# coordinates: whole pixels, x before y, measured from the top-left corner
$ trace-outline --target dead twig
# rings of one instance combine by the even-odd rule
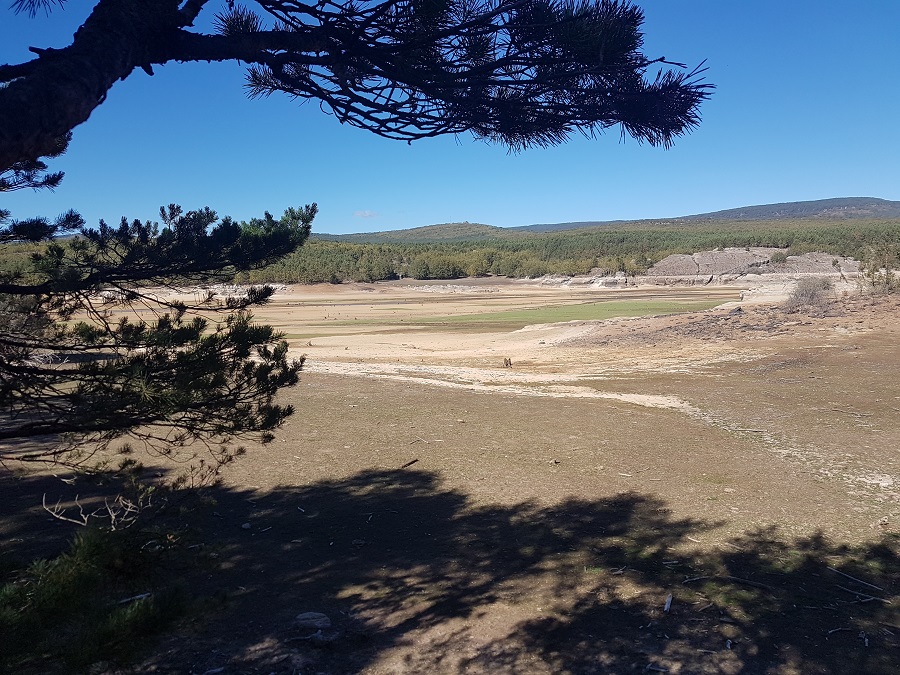
[[[74,518],[66,515],[66,509],[61,507],[61,500],[58,500],[56,504],[52,507],[48,507],[46,500],[46,492],[42,499],[42,503],[43,509],[53,517],[59,520],[83,526],[87,525],[91,517],[98,512],[89,513],[85,513],[84,507],[79,500],[79,495],[76,495],[74,501],[79,510],[78,518]]]
[[[841,575],[855,582],[868,587],[872,588],[881,592],[884,592],[884,589],[864,581],[852,576],[832,567],[828,567],[828,569]]]
[[[117,604],[121,605],[140,600],[150,597],[153,593],[147,592],[133,596],[129,597],[119,600]]]
[[[851,589],[835,584],[836,587],[847,592],[855,595],[862,598],[862,602],[879,601],[890,605],[891,601],[886,599],[873,596],[861,592],[853,589]]]
[[[150,506],[151,500],[150,496],[133,501],[120,495],[112,502],[104,498],[104,505],[88,513],[79,499],[79,495],[75,496],[74,503],[78,510],[78,516],[67,516],[67,509],[62,507],[60,499],[54,506],[47,506],[46,493],[42,497],[42,508],[53,517],[59,520],[72,523],[81,526],[87,526],[92,518],[106,518],[109,522],[109,529],[114,531],[126,529],[134,524],[140,516],[144,509]]]

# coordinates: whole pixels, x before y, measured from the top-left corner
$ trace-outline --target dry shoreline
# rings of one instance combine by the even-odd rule
[[[435,673],[549,675],[561,672],[628,672],[803,673],[822,661],[821,672],[844,672],[849,654],[870,672],[886,673],[897,639],[866,623],[871,645],[840,629],[851,614],[878,607],[880,621],[896,622],[897,583],[879,580],[887,601],[882,608],[833,587],[829,566],[840,569],[844,546],[861,545],[874,557],[882,537],[900,533],[900,364],[900,298],[857,295],[854,282],[837,277],[833,302],[822,311],[788,314],[777,306],[799,275],[754,275],[720,284],[608,288],[577,280],[473,280],[282,287],[256,315],[286,333],[292,354],[308,358],[299,385],[279,395],[297,410],[267,446],[250,446],[192,516],[192,548],[216,566],[192,577],[192,592],[225,599],[215,610],[185,623],[132,670],[112,672]],[[702,311],[539,324],[431,322],[422,319],[490,315],[550,306],[577,307],[610,299],[701,298],[718,306]],[[316,633],[297,622],[313,611],[331,626]],[[37,507],[30,536],[50,528]],[[817,566],[789,566],[810,551]],[[849,566],[846,573],[871,580],[865,571]]]

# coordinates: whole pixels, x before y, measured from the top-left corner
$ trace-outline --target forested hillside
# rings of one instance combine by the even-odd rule
[[[760,246],[783,248],[789,254],[818,251],[865,260],[875,252],[896,246],[900,238],[900,219],[870,220],[859,219],[844,221],[737,221],[667,224],[649,223],[503,238],[435,243],[351,243],[313,239],[305,246],[278,263],[242,276],[237,281],[293,283],[343,282],[348,281],[367,282],[408,277],[419,279],[451,279],[469,276],[501,275],[511,277],[535,277],[547,274],[587,274],[593,270],[608,273],[640,274],[657,261],[672,253],[691,253],[719,248]]]
[[[466,222],[446,223],[406,229],[335,235],[318,235],[323,239],[353,243],[428,243],[468,241],[483,239],[511,239],[530,235],[597,228],[616,229],[637,227],[654,228],[674,226],[681,227],[702,223],[713,225],[743,221],[747,224],[767,220],[771,226],[786,221],[807,221],[811,224],[843,222],[850,220],[900,220],[900,202],[870,197],[847,197],[829,199],[746,206],[713,212],[674,217],[636,220],[590,221],[536,224],[513,227],[502,227]]]

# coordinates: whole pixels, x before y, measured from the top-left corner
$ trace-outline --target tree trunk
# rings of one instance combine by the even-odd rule
[[[51,154],[58,145],[57,139],[88,119],[93,110],[102,103],[111,87],[119,80],[123,80],[137,67],[149,67],[158,53],[179,36],[185,18],[179,13],[177,0],[100,0],[84,24],[76,33],[72,45],[58,50],[35,50],[40,56],[30,63],[4,68],[9,72],[20,76],[0,91],[0,172],[16,163]]]

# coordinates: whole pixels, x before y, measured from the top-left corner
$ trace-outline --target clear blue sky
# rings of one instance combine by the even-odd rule
[[[708,80],[718,88],[703,110],[703,125],[668,151],[619,139],[616,131],[594,140],[577,137],[560,147],[513,154],[465,136],[426,140],[407,145],[343,126],[311,104],[300,106],[283,96],[250,102],[243,94],[243,70],[236,64],[170,64],[151,77],[139,71],[117,85],[87,123],[77,128],[68,154],[52,165],[68,174],[56,193],[24,191],[0,196],[0,207],[11,209],[14,216],[55,215],[71,207],[81,211],[90,222],[128,218],[155,219],[160,205],[175,202],[191,209],[207,205],[238,220],[317,200],[321,209],[313,231],[337,233],[394,229],[465,220],[503,226],[572,221],[669,217],[755,204],[849,196],[873,196],[900,201],[900,1],[868,0],[852,3],[817,0],[730,2],[719,0],[645,0],[646,54],[694,64],[708,59]],[[93,3],[70,0],[67,10],[33,19],[0,9],[0,64],[28,59],[27,46],[64,46]]]

